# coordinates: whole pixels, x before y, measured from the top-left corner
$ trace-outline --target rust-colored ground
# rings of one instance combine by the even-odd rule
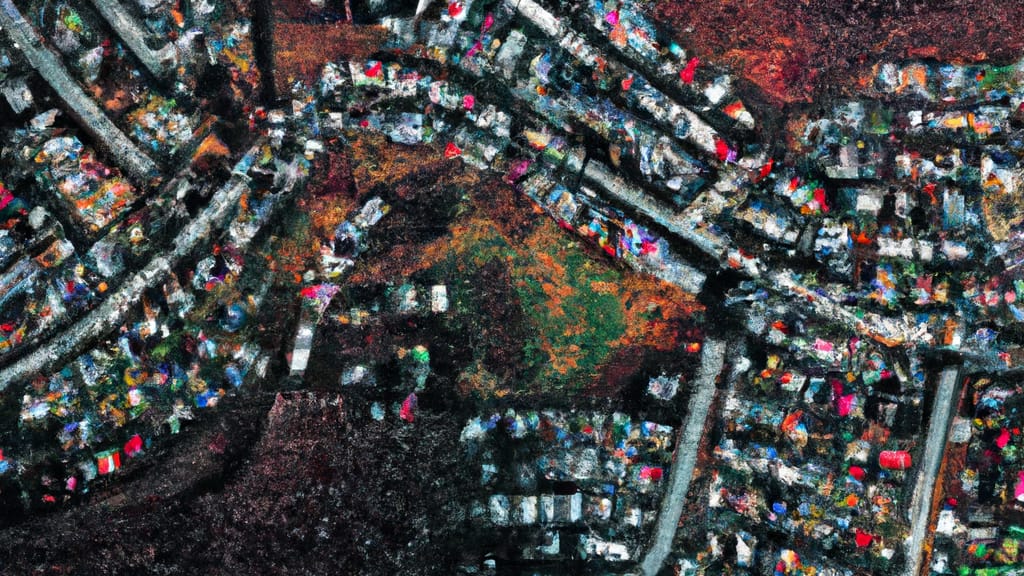
[[[867,73],[877,61],[907,58],[929,58],[957,62],[975,62],[987,59],[1005,62],[1019,58],[1024,49],[1024,2],[1001,0],[670,0],[656,3],[655,14],[660,21],[675,30],[680,40],[699,56],[740,70],[742,75],[762,89],[776,104],[816,100],[831,94],[841,94],[855,87],[855,78]]]
[[[685,344],[698,347],[671,361],[681,366],[696,358],[702,336],[693,319],[704,310],[694,296],[649,277],[628,272],[559,227],[522,194],[501,181],[464,167],[460,160],[445,159],[441,143],[412,147],[388,143],[378,135],[351,133],[347,153],[326,155],[317,159],[308,194],[297,201],[300,214],[294,225],[275,237],[271,267],[287,281],[300,285],[305,270],[316,269],[321,243],[332,236],[335,228],[371,196],[381,195],[393,208],[368,237],[377,247],[362,256],[345,283],[352,285],[396,285],[426,273],[445,278],[455,287],[477,286],[467,301],[478,315],[471,329],[478,339],[480,369],[467,368],[460,382],[469,383],[472,375],[486,375],[478,387],[509,391],[513,383],[527,390],[546,392],[546,381],[553,379],[593,396],[614,396],[639,373],[650,369],[653,362],[667,360]],[[502,370],[524,365],[539,366],[540,378]],[[535,349],[531,360],[520,358],[527,343]],[[453,366],[454,374],[466,366]],[[482,384],[490,378],[495,386]]]
[[[666,354],[681,347],[681,343],[702,340],[702,335],[689,329],[691,318],[703,309],[693,296],[649,277],[623,271],[595,251],[584,247],[518,192],[500,181],[484,178],[474,170],[458,170],[459,161],[445,160],[438,146],[426,146],[418,149],[386,144],[375,136],[353,140],[353,178],[359,191],[382,183],[394,188],[401,203],[415,201],[416,196],[432,197],[432,188],[456,188],[466,191],[464,197],[449,200],[459,204],[454,216],[436,236],[394,244],[360,262],[348,280],[355,284],[389,284],[429,269],[452,265],[451,274],[483,284],[497,282],[509,285],[499,299],[514,298],[512,317],[525,314],[529,332],[515,336],[506,335],[503,322],[493,323],[489,320],[507,315],[492,308],[480,320],[493,329],[479,328],[487,348],[520,352],[529,333],[538,346],[546,377],[577,382],[592,395],[614,395],[628,379],[638,372],[650,354]],[[435,173],[434,182],[403,190],[404,183],[416,174]],[[417,222],[401,223],[402,209],[397,208],[381,226],[410,227]],[[613,323],[593,308],[597,301],[609,303],[607,313],[617,318]],[[608,350],[597,355],[586,343],[598,342]],[[489,362],[492,369],[510,362]]]
[[[384,37],[383,29],[375,26],[361,26],[340,22],[332,24],[312,24],[300,22],[278,21],[274,25],[275,63],[275,88],[278,94],[287,94],[288,87],[296,80],[312,83],[318,80],[325,62],[353,59],[365,59],[376,50]]]

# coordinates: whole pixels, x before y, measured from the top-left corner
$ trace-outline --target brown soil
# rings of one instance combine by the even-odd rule
[[[334,24],[311,24],[295,22],[279,21],[274,25],[275,65],[275,88],[279,94],[287,94],[288,87],[296,80],[312,83],[319,79],[324,64],[331,61],[365,59],[377,49],[384,37],[383,29],[375,26],[360,26],[341,22]]]
[[[855,89],[857,79],[870,71],[871,66],[880,61],[910,58],[928,58],[956,62],[977,62],[988,59],[1004,63],[1019,58],[1024,46],[1024,3],[999,0],[673,0],[658,2],[654,10],[657,18],[677,33],[681,41],[699,56],[740,70],[742,76],[762,89],[776,104],[816,100],[831,94],[842,94]]]

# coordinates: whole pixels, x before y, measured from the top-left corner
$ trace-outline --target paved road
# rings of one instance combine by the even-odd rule
[[[920,565],[923,547],[930,521],[932,503],[935,484],[947,443],[953,409],[953,403],[959,377],[959,368],[950,366],[941,373],[931,417],[927,440],[920,471],[915,488],[911,514],[912,529],[907,542],[907,562],[905,574],[909,576],[917,576],[921,569]]]
[[[98,106],[70,76],[57,55],[45,45],[43,41],[21,14],[11,0],[0,0],[0,27],[7,35],[10,41],[16,45],[29,63],[52,88],[59,98],[64,101],[70,114],[78,120],[80,125],[108,152],[118,165],[136,179],[138,184],[144,184],[157,174],[157,165],[145,154],[102,112]]]
[[[143,31],[147,28],[132,16],[128,8],[121,6],[119,0],[93,0],[92,4],[139,60],[150,72],[156,78],[165,78],[174,72],[176,64],[176,52],[174,46],[168,42],[158,49],[151,49],[147,43]]]
[[[0,371],[0,392],[11,383],[56,369],[87,348],[92,342],[109,334],[112,329],[123,323],[125,317],[140,300],[144,290],[165,280],[176,263],[229,224],[229,220],[236,212],[239,200],[249,189],[248,178],[244,174],[253,162],[259,149],[257,144],[236,166],[236,173],[214,195],[205,209],[185,227],[166,256],[157,257],[126,281],[117,291],[84,317],[12,365]],[[279,194],[286,196],[295,189],[298,176],[293,171],[282,186]],[[237,243],[240,247],[253,237],[249,233]],[[279,201],[272,206],[281,206],[283,202]]]
[[[670,473],[670,488],[663,500],[652,544],[641,566],[643,576],[653,576],[658,573],[669,553],[682,512],[697,458],[706,419],[715,395],[715,382],[724,365],[725,342],[718,340],[705,340],[694,394],[690,398],[685,423],[678,437],[676,461]]]

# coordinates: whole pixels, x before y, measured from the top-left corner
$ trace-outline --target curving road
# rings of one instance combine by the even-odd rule
[[[155,259],[127,280],[117,291],[84,317],[12,365],[0,371],[0,392],[10,384],[57,368],[98,339],[109,333],[112,328],[120,325],[133,306],[139,302],[144,290],[165,280],[172,268],[183,258],[229,224],[237,209],[240,199],[249,189],[248,178],[245,174],[254,161],[260,147],[257,143],[236,166],[231,178],[214,195],[205,209],[182,230],[168,254]],[[294,189],[299,179],[294,170],[289,174],[278,195],[286,196]],[[272,207],[277,207],[283,204],[279,199]]]

